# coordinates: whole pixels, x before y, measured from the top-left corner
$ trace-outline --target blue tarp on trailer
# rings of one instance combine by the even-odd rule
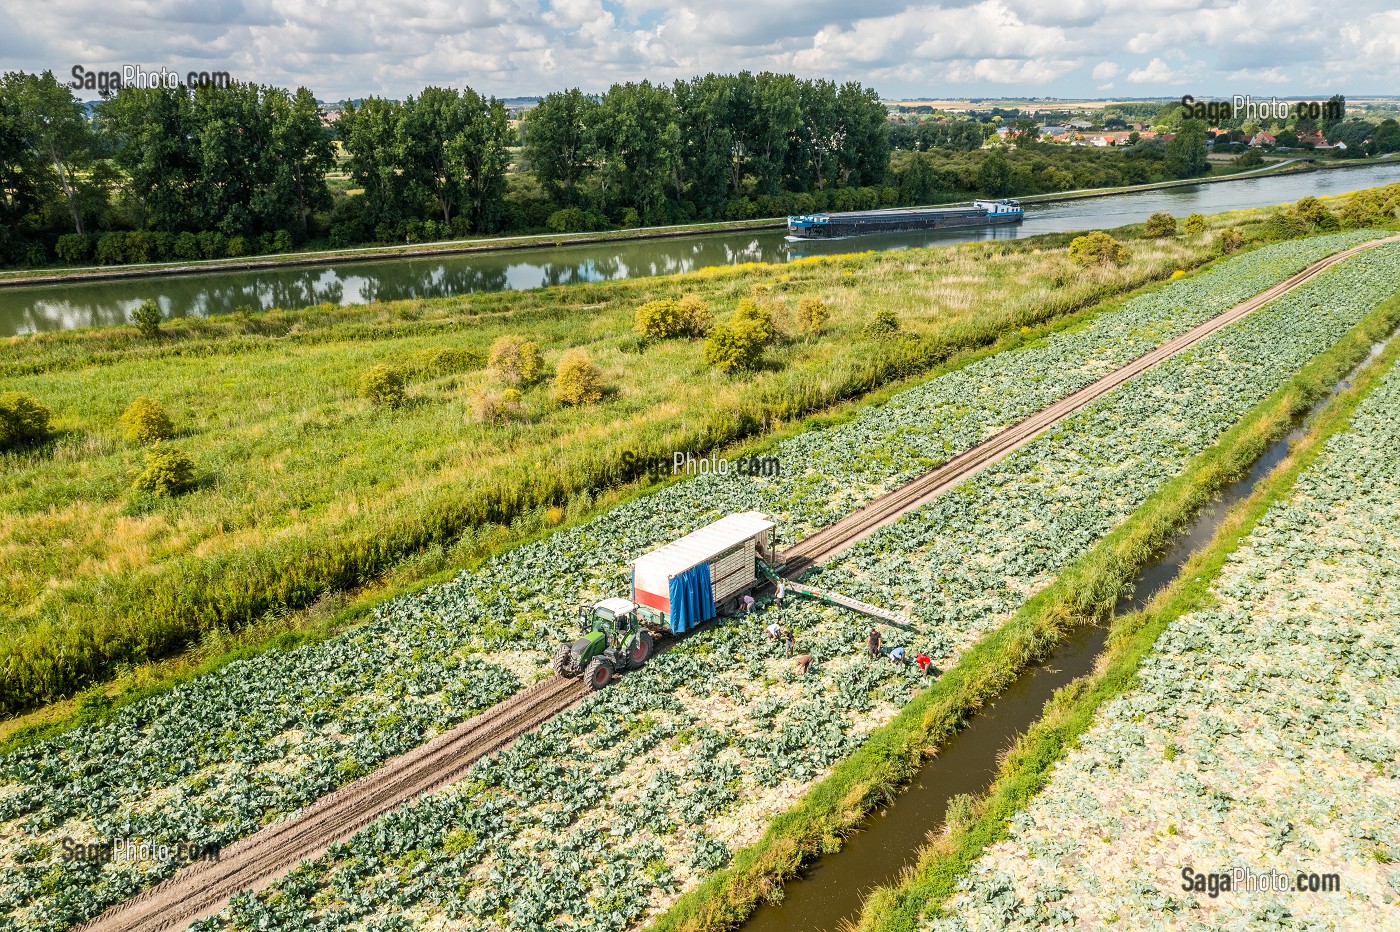
[[[681,633],[698,624],[715,617],[716,613],[712,594],[710,568],[709,563],[702,563],[671,578],[669,582],[670,623],[673,633]]]

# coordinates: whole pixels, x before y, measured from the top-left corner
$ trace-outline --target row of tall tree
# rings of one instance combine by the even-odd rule
[[[560,207],[592,211],[622,222],[646,223],[723,217],[730,200],[793,192],[819,192],[838,187],[866,187],[884,182],[889,158],[885,109],[874,90],[857,84],[801,80],[790,75],[746,72],[732,75],[710,74],[664,86],[645,82],[616,85],[603,95],[588,95],[576,89],[550,94],[524,116],[524,163]]]

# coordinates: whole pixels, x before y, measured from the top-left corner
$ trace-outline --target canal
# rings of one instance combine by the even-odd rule
[[[1311,195],[1337,194],[1400,181],[1400,164],[1311,172],[1032,205],[1022,225],[885,235],[826,242],[787,242],[784,230],[736,231],[678,237],[414,258],[347,261],[330,265],[230,271],[136,279],[84,282],[0,289],[0,334],[7,335],[125,323],[129,311],[146,299],[155,299],[168,317],[216,315],[241,309],[297,308],[320,303],[343,305],[671,274],[712,266],[751,262],[783,262],[799,257],[863,250],[886,250],[1111,227],[1140,222],[1153,212],[1166,211],[1178,216],[1267,206]]]

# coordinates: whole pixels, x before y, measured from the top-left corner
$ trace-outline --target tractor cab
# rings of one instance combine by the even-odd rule
[[[583,633],[596,632],[604,634],[611,643],[632,633],[638,625],[637,605],[627,598],[613,597],[602,601],[592,606],[581,606],[579,610],[580,628]]]

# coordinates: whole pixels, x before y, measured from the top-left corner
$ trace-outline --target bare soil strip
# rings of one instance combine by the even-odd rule
[[[347,840],[368,823],[406,802],[458,779],[475,762],[580,701],[589,691],[580,681],[554,677],[538,683],[315,802],[296,815],[266,827],[226,848],[219,860],[193,863],[168,879],[77,928],[83,932],[155,932],[184,926],[220,911],[237,892],[263,890],[301,862],[322,855],[330,846]],[[1353,255],[1382,244],[1400,241],[1399,235],[1364,243],[1333,255],[1099,379],[801,541],[785,553],[785,574],[794,576],[844,550],[1034,440],[1068,416],[1137,375],[1189,347]]]

